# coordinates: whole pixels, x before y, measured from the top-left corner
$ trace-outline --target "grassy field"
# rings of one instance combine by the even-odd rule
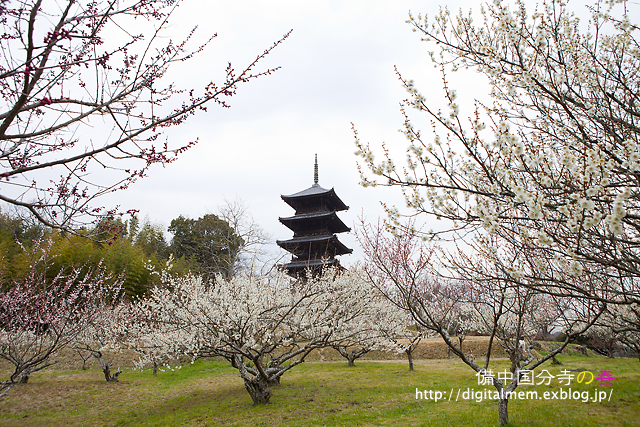
[[[404,361],[360,361],[351,369],[342,361],[308,362],[287,373],[280,386],[273,388],[272,404],[255,407],[235,370],[226,363],[218,361],[200,361],[173,371],[166,370],[155,377],[148,371],[126,370],[119,383],[105,383],[99,370],[51,369],[33,375],[29,384],[16,386],[8,395],[0,400],[0,426],[180,426],[228,425],[233,426],[314,426],[318,425],[337,426],[454,426],[461,425],[488,426],[497,424],[497,405],[495,401],[455,400],[458,391],[492,389],[478,384],[473,372],[457,360],[417,360],[415,372],[409,372]],[[590,385],[571,383],[572,390],[588,391],[591,398],[596,391],[612,391],[610,401],[586,403],[574,400],[512,400],[509,405],[510,426],[640,426],[640,363],[633,359],[609,359],[598,357],[562,356],[563,366],[544,366],[552,375],[558,375],[562,369],[570,369],[609,370],[615,378],[609,387],[595,380]],[[558,392],[568,388],[553,380],[549,386],[521,386],[519,390]],[[416,398],[416,390],[441,391],[446,398],[438,402]],[[498,371],[507,368],[507,360],[498,363]]]

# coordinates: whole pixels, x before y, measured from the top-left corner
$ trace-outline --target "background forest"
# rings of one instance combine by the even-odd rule
[[[45,240],[51,240],[51,262],[47,271],[48,279],[52,279],[64,269],[72,267],[81,268],[85,271],[95,269],[100,263],[114,279],[123,275],[123,291],[127,297],[142,296],[161,279],[151,271],[162,270],[171,256],[174,272],[180,276],[190,272],[210,279],[218,272],[227,278],[238,265],[241,252],[246,247],[245,240],[223,219],[214,214],[208,214],[195,220],[181,216],[173,220],[166,231],[162,225],[135,218],[125,221],[118,219],[103,220],[91,228],[80,230],[75,233],[55,230],[15,214],[0,211],[0,251],[3,255],[0,261],[0,275],[3,286],[9,286],[13,281],[22,279],[30,270],[33,248]],[[168,242],[164,234],[167,230],[173,235]]]

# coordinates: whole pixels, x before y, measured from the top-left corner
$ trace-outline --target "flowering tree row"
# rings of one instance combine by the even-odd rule
[[[33,251],[32,273],[21,282],[3,285],[0,295],[3,309],[0,313],[0,356],[15,365],[15,371],[2,387],[5,393],[17,382],[26,382],[30,374],[54,364],[58,353],[64,348],[75,349],[85,358],[93,356],[100,362],[106,381],[117,381],[121,371],[115,371],[103,351],[131,348],[139,355],[138,366],[159,364],[183,356],[193,358],[220,356],[229,361],[239,372],[245,386],[255,404],[268,403],[271,395],[270,387],[277,384],[285,373],[304,361],[314,349],[326,347],[380,349],[399,352],[403,350],[396,341],[407,330],[404,316],[368,283],[359,269],[343,271],[328,269],[320,276],[310,276],[304,280],[294,281],[282,273],[259,276],[249,275],[226,278],[217,275],[212,283],[192,275],[171,275],[169,267],[160,273],[159,284],[150,291],[148,296],[133,302],[123,302],[120,298],[122,279],[109,278],[102,268],[83,273],[77,268],[66,268],[52,280],[47,278],[47,268],[52,262],[51,241]]]

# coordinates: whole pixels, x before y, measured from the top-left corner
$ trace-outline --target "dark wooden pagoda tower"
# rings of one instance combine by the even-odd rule
[[[352,249],[347,248],[344,244],[340,242],[336,234],[351,231],[338,217],[337,212],[349,209],[336,194],[333,188],[329,190],[318,186],[318,167],[316,154],[314,170],[314,184],[309,188],[291,195],[281,195],[282,199],[296,211],[293,217],[278,218],[280,222],[295,233],[292,239],[277,242],[278,245],[293,255],[291,261],[280,266],[291,276],[296,278],[305,277],[307,269],[311,270],[313,274],[318,274],[326,266],[341,266],[336,256],[352,253]]]

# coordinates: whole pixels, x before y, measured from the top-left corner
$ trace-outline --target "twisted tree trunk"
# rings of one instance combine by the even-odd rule
[[[251,379],[244,378],[244,384],[245,388],[249,393],[253,401],[254,405],[265,404],[270,403],[270,397],[272,394],[268,387],[269,385],[268,381],[265,380],[259,376]]]
[[[94,357],[98,360],[102,368],[105,378],[106,382],[118,382],[118,378],[122,372],[119,367],[115,373],[111,373],[110,365],[103,360],[101,352],[98,350],[94,350],[87,345],[84,347],[75,347],[76,350],[86,351],[90,353]]]
[[[242,356],[238,355],[234,355],[230,359],[232,366],[239,370],[240,375],[244,382],[245,388],[252,398],[254,405],[266,404],[270,403],[271,391],[269,390],[269,386],[279,384],[279,377],[271,377],[269,378],[262,375],[259,370],[255,370],[252,368],[248,368],[243,362]]]
[[[348,352],[345,346],[335,345],[331,346],[340,353],[343,357],[347,359],[349,367],[355,367],[355,360],[361,357],[369,352],[371,350],[368,348],[362,348],[358,350],[353,350],[350,352]]]
[[[104,363],[100,358],[100,362],[102,365],[104,375],[107,382],[118,382],[118,376],[123,372],[119,369],[114,373],[112,375],[109,364]]]

